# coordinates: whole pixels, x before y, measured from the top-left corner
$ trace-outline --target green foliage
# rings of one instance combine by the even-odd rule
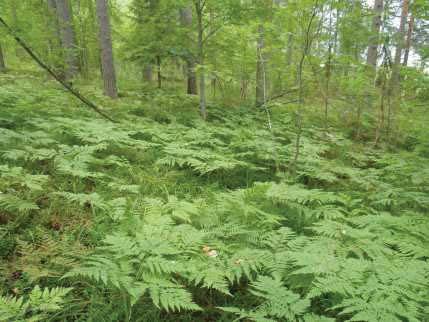
[[[0,321],[13,321],[17,322],[32,321],[46,321],[50,314],[61,310],[66,302],[65,296],[73,289],[69,288],[61,288],[59,287],[51,289],[41,289],[38,285],[25,297],[21,297],[17,298],[13,297],[4,297],[0,296]]]
[[[287,320],[296,320],[306,312],[310,304],[310,300],[300,299],[299,295],[292,292],[285,287],[281,282],[268,277],[261,276],[251,286],[252,288],[250,292],[254,295],[264,300],[264,302],[253,312],[245,314],[239,313],[241,318],[249,318],[255,321],[269,321],[265,317],[270,317]],[[237,313],[230,309],[226,311]]]
[[[303,133],[301,154],[295,177],[287,173],[296,134],[290,127],[291,111],[279,105],[272,113],[272,132],[266,126],[266,115],[243,107],[228,111],[213,107],[210,121],[203,123],[190,112],[161,124],[155,111],[148,117],[135,116],[135,106],[119,103],[118,112],[125,122],[113,124],[84,115],[77,117],[68,107],[58,111],[41,105],[26,121],[21,119],[25,107],[18,102],[1,112],[0,167],[0,287],[2,294],[22,294],[20,298],[1,297],[0,311],[6,321],[48,320],[59,321],[197,321],[209,320],[230,321],[236,319],[246,321],[426,321],[428,317],[429,244],[427,215],[429,174],[425,154],[418,150],[378,150],[362,146],[344,137],[343,132],[331,130],[327,136],[323,129],[308,125]],[[164,98],[172,104],[168,109],[180,109],[181,97]],[[423,142],[421,132],[415,131],[416,141]],[[46,90],[46,96],[57,96],[56,90]],[[73,286],[73,293],[67,291],[59,287]],[[27,90],[16,86],[15,91],[21,94]]]

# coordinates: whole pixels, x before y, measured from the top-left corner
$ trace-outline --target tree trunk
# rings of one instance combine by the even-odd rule
[[[262,107],[266,102],[266,78],[265,63],[264,50],[265,44],[264,27],[261,23],[258,27],[257,53],[257,57],[256,80],[256,107]]]
[[[157,69],[157,73],[158,87],[160,90],[162,87],[162,79],[161,62],[161,58],[158,54],[158,56],[156,56]]]
[[[384,6],[383,0],[375,0],[374,4],[373,13],[374,15],[372,25],[372,34],[370,38],[369,43],[367,57],[367,64],[371,66],[376,67],[377,65],[378,51],[379,36],[382,22],[382,17]]]
[[[197,0],[195,2],[198,24],[197,23],[198,30],[198,57],[199,65],[202,67],[199,74],[199,82],[200,90],[199,88],[200,100],[200,112],[203,119],[206,120],[207,116],[206,101],[206,85],[204,65],[204,35],[203,14],[205,1]]]
[[[20,32],[20,23],[18,17],[18,6],[20,5],[19,2],[21,1],[11,1],[11,7],[10,5],[11,12],[12,26],[17,33],[19,34]],[[23,51],[22,51],[20,46],[17,46],[15,49],[16,56],[21,57],[23,56]]]
[[[402,5],[402,10],[400,23],[399,30],[397,36],[397,41],[395,54],[392,72],[390,90],[392,95],[393,94],[396,96],[400,81],[400,69],[403,47],[404,49],[405,32],[405,28],[407,20],[409,9],[409,0],[403,0]]]
[[[2,73],[6,71],[6,67],[4,57],[3,50],[0,42],[0,73]]]
[[[305,33],[304,42],[301,57],[297,69],[298,98],[298,108],[296,112],[296,125],[297,133],[295,143],[295,151],[293,159],[290,160],[289,167],[289,172],[292,174],[296,174],[297,166],[301,151],[301,138],[303,130],[303,119],[302,110],[304,103],[304,93],[303,72],[305,60],[309,56],[313,41],[315,37],[311,37],[311,31],[314,21],[316,18],[318,9],[317,5],[313,7],[311,16],[308,25],[306,26]]]
[[[56,0],[56,4],[59,23],[60,25],[62,46],[64,51],[65,63],[65,78],[69,81],[77,75],[79,69],[78,60],[76,40],[73,24],[72,14],[70,5],[69,0]]]
[[[149,64],[144,66],[143,75],[144,80],[149,83],[151,83],[153,79],[153,76],[152,65]]]
[[[288,37],[287,47],[286,52],[286,64],[289,68],[290,65],[291,67],[293,56],[294,36],[293,35],[291,32]]]
[[[104,83],[104,94],[114,99],[118,97],[116,81],[116,75],[115,71],[113,54],[111,34],[111,30],[109,14],[108,1],[106,0],[97,0],[96,4],[96,8],[99,25],[99,40],[101,55],[102,75]]]
[[[407,38],[406,42],[405,51],[403,62],[403,66],[407,66],[408,65],[409,55],[412,43],[412,37],[414,29],[414,17],[415,16],[411,15],[408,26]]]
[[[333,10],[331,6],[330,12],[331,10],[329,21],[329,34],[328,55],[327,60],[325,68],[325,74],[326,82],[324,100],[325,111],[324,115],[325,131],[329,130],[328,129],[328,119],[330,91],[330,84],[332,72],[332,65],[334,41],[332,35],[333,13],[332,15]]]
[[[153,81],[154,67],[153,65],[156,59],[156,57],[151,57],[149,62],[147,59],[144,63],[142,72],[143,76],[143,80],[150,85]],[[159,0],[145,0],[147,1],[143,1],[138,5],[142,7],[143,8],[144,6],[148,5],[149,13],[149,17],[155,15],[159,2]],[[138,10],[137,14],[137,18],[139,25],[144,24],[146,20],[143,13],[145,11],[139,10]]]
[[[61,41],[61,33],[59,24],[58,19],[57,7],[56,0],[48,0],[47,3],[48,3],[49,17],[52,22],[51,26],[53,30],[52,30],[56,37],[58,43],[62,42]]]
[[[196,64],[193,58],[186,62],[187,78],[187,94],[193,95],[197,95],[198,94],[197,85],[197,79],[195,71]]]
[[[61,52],[61,33],[59,24],[58,19],[57,6],[55,0],[47,0],[48,8],[48,26],[51,37],[49,37],[49,50],[52,61],[53,60],[52,64],[60,75],[64,77],[65,72],[61,63],[60,62],[63,58]]]
[[[187,93],[193,95],[198,95],[197,84],[197,79],[195,69],[195,58],[191,51],[188,51],[186,59],[185,57],[186,63],[187,89]],[[192,7],[187,7],[180,10],[180,16],[181,24],[190,30],[192,26]]]
[[[392,103],[389,109],[389,133],[393,128],[394,118],[396,110],[399,109],[401,93],[400,92],[400,71],[402,54],[405,43],[405,26],[406,26],[409,9],[409,0],[402,0],[402,10],[400,23],[399,30],[397,34],[397,42],[395,55],[389,84],[388,85],[388,91],[387,95],[390,103],[391,101]]]

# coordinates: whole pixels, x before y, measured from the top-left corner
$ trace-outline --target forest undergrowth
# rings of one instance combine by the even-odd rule
[[[351,132],[336,119],[327,131],[321,121],[313,118],[304,122],[300,155],[295,175],[288,173],[295,151],[294,106],[277,103],[270,108],[272,129],[267,126],[267,112],[248,107],[209,107],[209,119],[204,123],[197,114],[194,97],[158,92],[145,97],[130,89],[115,104],[94,93],[91,98],[102,104],[119,123],[115,124],[97,117],[78,106],[75,101],[53,85],[43,86],[40,78],[20,78],[11,74],[0,77],[0,296],[0,321],[261,321],[429,321],[429,147],[425,130],[416,126],[413,132],[398,134],[398,142],[375,148],[369,139],[353,140]],[[316,102],[305,109],[320,108]],[[422,125],[427,120],[422,112]]]

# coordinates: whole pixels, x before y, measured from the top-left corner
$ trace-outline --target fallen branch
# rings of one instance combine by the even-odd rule
[[[5,21],[1,16],[0,19],[0,23],[4,26],[6,30],[18,43],[30,56],[39,66],[45,70],[58,82],[73,95],[90,108],[103,117],[108,120],[115,123],[117,122],[110,117],[110,116],[105,113],[96,105],[88,99],[81,94],[59,76],[46,64],[34,53],[31,49],[14,31]]]

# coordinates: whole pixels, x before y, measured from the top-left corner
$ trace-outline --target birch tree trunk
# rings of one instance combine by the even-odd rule
[[[99,26],[99,39],[101,59],[101,63],[102,75],[104,83],[104,94],[114,99],[118,97],[116,81],[116,76],[114,64],[113,52],[111,34],[111,29],[108,4],[107,0],[96,0],[96,8]]]
[[[65,78],[69,81],[77,75],[79,69],[78,60],[76,40],[70,3],[69,0],[56,0],[56,5],[61,34],[61,41],[64,53],[65,71]]]
[[[384,4],[383,0],[375,0],[374,4],[373,13],[374,15],[372,23],[372,34],[370,38],[369,43],[367,57],[367,64],[375,68],[377,65],[378,52],[379,42],[379,37],[382,21],[382,16],[384,8]]]

